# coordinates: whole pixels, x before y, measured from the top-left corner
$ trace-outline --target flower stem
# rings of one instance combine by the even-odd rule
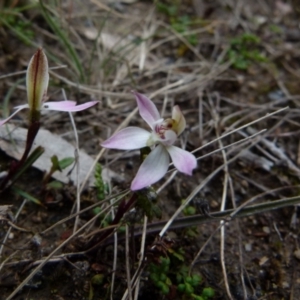
[[[10,181],[22,166],[25,162],[29,154],[36,136],[40,128],[40,123],[39,121],[35,121],[30,123],[29,128],[27,134],[26,145],[22,158],[17,162],[12,162],[10,166],[10,168],[7,175],[5,176],[0,185],[0,191],[2,191],[8,187]]]
[[[118,209],[114,219],[110,225],[114,225],[118,224],[125,214],[135,203],[137,199],[137,194],[133,193],[131,197],[128,201],[125,199],[122,200],[118,207]],[[86,253],[90,254],[94,253],[98,250],[99,246],[109,235],[113,233],[114,229],[114,228],[107,230],[99,235],[95,235],[87,245],[86,249],[87,247]]]

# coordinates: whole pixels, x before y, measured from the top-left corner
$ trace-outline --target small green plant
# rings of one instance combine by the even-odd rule
[[[198,296],[194,294],[195,288],[197,288],[199,285],[202,279],[199,275],[192,275],[194,276],[190,276],[184,277],[182,283],[178,284],[177,290],[182,293],[193,298],[197,299]]]
[[[230,42],[230,47],[227,53],[227,58],[231,60],[234,68],[241,70],[247,70],[250,65],[254,62],[268,62],[268,58],[264,56],[258,48],[261,42],[260,38],[253,34],[246,33],[236,38],[233,38]]]
[[[170,288],[172,284],[171,280],[168,276],[168,274],[170,270],[170,258],[166,257],[160,257],[159,262],[159,264],[151,263],[149,266],[150,274],[150,278],[154,284],[160,291],[163,295],[165,295],[169,294]]]
[[[198,23],[198,21],[191,18],[191,16],[187,15],[180,15],[180,1],[172,1],[171,3],[167,4],[157,1],[156,4],[157,10],[162,13],[168,16],[171,27],[177,32],[182,34],[192,29],[192,26]],[[188,34],[190,35],[186,35],[186,38],[189,43],[194,46],[198,44],[198,39],[196,34]]]
[[[102,175],[102,165],[98,163],[97,162],[95,169],[95,182],[94,182],[96,190],[97,199],[101,201],[102,200],[104,200],[109,191],[109,186],[104,181]],[[106,227],[110,224],[112,220],[111,216],[100,212],[104,209],[102,207],[98,206],[93,209],[93,213],[96,215],[99,214],[99,217],[101,221],[102,227]]]
[[[166,4],[159,1],[156,1],[156,7],[158,11],[170,17],[176,17],[178,15],[179,11],[179,5],[178,1],[175,1],[171,3]]]
[[[190,226],[185,228],[185,232],[184,232],[186,236],[193,238],[197,237],[199,233],[197,227],[198,226]],[[196,214],[196,210],[194,206],[189,205],[184,208],[183,213],[186,216],[192,216]],[[184,201],[186,200],[182,200],[182,203],[186,202]]]
[[[72,164],[73,164],[74,160],[74,158],[72,157],[67,157],[61,160],[60,161],[56,155],[53,155],[51,158],[52,165],[50,171],[46,174],[45,175],[43,180],[44,184],[46,184],[48,188],[52,188],[56,189],[61,188],[63,187],[62,183],[57,181],[53,181],[49,183],[48,183],[52,175],[57,171],[61,172],[66,168]]]
[[[100,207],[95,207],[93,210],[93,214],[95,215],[99,214],[99,218],[101,222],[101,227],[104,228],[110,225],[112,221],[112,219],[111,215],[108,215],[104,213],[100,213],[102,212],[102,208]]]
[[[279,26],[275,24],[271,24],[268,26],[270,31],[274,33],[281,34],[283,33],[283,29]]]
[[[171,20],[171,25],[173,29],[179,33],[184,33],[192,29],[192,27],[195,23],[191,18],[191,17],[187,15],[185,15],[172,19]],[[190,34],[186,36],[187,40],[191,45],[196,46],[198,42],[198,39],[196,34]]]
[[[27,6],[5,7],[4,5],[4,8],[0,10],[0,26],[3,25],[11,31],[19,39],[25,44],[28,45],[32,45],[32,40],[34,40],[34,32],[32,29],[32,23],[28,20],[27,20],[23,17],[22,12],[30,9],[36,7],[35,3]]]
[[[138,196],[136,204],[137,209],[138,208],[151,220],[155,217],[159,219],[161,218],[162,214],[161,210],[158,205],[157,202],[157,195],[154,189],[150,187],[147,188],[142,190],[138,192]]]
[[[201,276],[197,274],[190,275],[188,274],[189,268],[184,264],[179,267],[173,266],[176,264],[168,257],[160,257],[158,263],[152,263],[149,265],[150,277],[155,286],[159,289],[160,293],[164,295],[169,295],[171,286],[176,287],[177,292],[182,295],[181,299],[190,300],[188,299],[204,300],[208,300],[214,296],[214,290],[209,287],[203,288],[203,289],[200,295],[196,294],[196,288],[197,290],[201,289],[200,285],[202,280]],[[179,260],[176,260],[177,256],[175,256],[175,262]],[[177,271],[171,271],[175,269]],[[177,284],[174,283],[176,280]]]
[[[186,299],[207,300],[213,297],[214,295],[214,291],[212,288],[208,287],[203,288],[201,294],[199,295],[196,294],[196,290],[201,290],[200,283],[201,285],[202,280],[201,276],[197,274],[195,274],[189,275],[189,269],[186,265],[182,265],[180,269],[178,271],[176,275],[177,284],[177,291],[183,295],[182,299]]]
[[[95,186],[97,194],[97,199],[99,200],[103,200],[105,199],[105,195],[108,194],[108,190],[109,188],[107,184],[103,181],[102,174],[102,168],[101,164],[97,163],[95,169]]]

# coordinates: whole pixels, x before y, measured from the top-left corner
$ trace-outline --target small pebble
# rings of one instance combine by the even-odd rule
[[[249,183],[245,180],[241,180],[241,184],[244,188],[248,189],[249,187]]]
[[[255,89],[253,90],[257,89],[258,85],[257,82],[253,81],[250,81],[249,80],[248,85],[251,89]]]
[[[258,25],[262,25],[266,23],[267,22],[267,18],[266,17],[261,15],[257,15],[254,19],[255,23]]]
[[[299,261],[300,259],[300,249],[298,249],[294,251],[294,255],[296,259],[297,258]]]
[[[31,219],[33,223],[37,223],[38,224],[42,222],[42,218],[38,215],[34,216],[33,215]]]
[[[249,252],[252,251],[252,244],[248,243],[246,244],[245,245],[245,251]]]
[[[271,232],[269,227],[268,226],[264,226],[262,229],[264,233],[269,234],[271,233],[269,232]]]
[[[213,208],[218,208],[219,207],[219,203],[215,200],[212,200],[210,203],[210,207]]]
[[[284,281],[282,283],[282,288],[285,288],[286,289],[290,287],[290,284],[288,282]]]
[[[262,266],[270,259],[266,256],[262,257],[259,261],[259,266]]]
[[[245,76],[241,75],[238,75],[237,78],[238,83],[242,85],[243,84],[245,80]]]

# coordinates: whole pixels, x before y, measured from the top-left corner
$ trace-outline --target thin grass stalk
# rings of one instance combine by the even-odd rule
[[[231,295],[226,268],[225,255],[225,225],[224,227],[225,221],[221,219],[220,224],[220,258],[225,287],[227,295],[231,300],[233,300],[232,293]],[[224,163],[224,171],[223,188],[221,204],[220,211],[224,211],[226,206],[227,193],[228,189],[229,175],[228,162],[225,150],[221,150]],[[219,116],[215,108],[215,106],[209,94],[209,102],[211,107],[212,113],[211,113],[213,118],[215,127],[216,135],[218,139],[219,148],[223,148],[223,144],[222,141],[219,137]]]
[[[46,21],[55,33],[60,39],[61,44],[66,48],[75,65],[75,69],[78,71],[80,80],[81,82],[85,82],[84,70],[83,69],[78,55],[73,45],[66,36],[64,32],[60,29],[55,20],[51,17],[49,12],[48,11],[48,10],[44,4],[44,0],[40,0],[39,3],[40,3],[41,11]]]
[[[79,146],[79,142],[78,133],[74,118],[71,112],[68,112],[70,119],[72,127],[74,133],[75,143],[74,155],[75,159],[74,166],[76,170],[76,211],[77,215],[74,222],[73,232],[74,234],[77,230],[79,222],[80,202],[80,185],[79,181],[80,163],[79,150],[80,152]],[[62,89],[63,97],[66,102],[67,100],[66,94],[64,89]],[[72,209],[73,210],[74,206]]]
[[[4,248],[5,244],[12,229],[12,226],[10,226],[7,231],[5,236],[1,244],[0,249],[0,260],[2,256],[2,252]],[[14,218],[14,220],[15,222],[18,218],[25,205],[27,201],[27,199],[24,199],[16,214]],[[4,265],[1,265],[0,270],[1,272],[1,270],[3,266]]]
[[[81,214],[94,208],[100,205],[105,202],[109,201],[110,199],[115,198],[117,199],[116,202],[120,200],[124,197],[129,193],[128,189],[127,191],[121,192],[117,194],[107,198],[94,204],[89,206],[77,213],[75,213],[57,222],[40,233],[43,234],[44,234],[48,232],[59,225],[64,223],[74,218],[79,214]],[[110,209],[112,207],[110,206],[106,209]],[[102,213],[106,211],[104,210],[103,210]]]
[[[132,300],[132,293],[131,282],[130,267],[130,263],[129,246],[129,233],[128,224],[125,224],[125,254],[126,272],[127,285],[128,293],[128,299],[131,300]]]
[[[118,249],[118,233],[115,231],[113,235],[114,239],[114,246],[113,265],[113,269],[111,282],[110,291],[110,299],[113,300],[114,289],[116,274],[117,269]],[[114,204],[115,204],[114,199],[113,197],[110,201],[110,213],[112,217],[113,221],[115,219]]]
[[[141,272],[137,272],[141,269],[144,259],[145,255],[145,245],[147,230],[148,217],[145,214],[144,219],[143,226],[143,230],[142,234],[140,251],[138,267],[136,273],[135,275],[134,273],[134,277],[136,277],[136,284],[135,289],[134,300],[138,300],[139,292],[139,288],[141,276]],[[138,275],[140,276],[137,276]]]
[[[162,237],[168,229],[168,228],[172,223],[178,216],[182,211],[196,195],[198,193],[199,193],[202,188],[219,172],[224,168],[225,164],[224,164],[219,167],[202,181],[202,183],[197,186],[190,194],[186,199],[184,203],[181,204],[181,205],[172,216],[162,230],[160,231],[159,236]],[[234,161],[240,156],[241,152],[240,152],[228,161],[228,165]],[[259,141],[254,141],[256,142],[252,142],[248,147],[245,148],[247,149],[251,147],[256,143]]]

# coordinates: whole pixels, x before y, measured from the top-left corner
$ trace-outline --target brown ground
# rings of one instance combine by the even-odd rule
[[[75,218],[64,220],[72,214],[76,196],[76,187],[71,183],[58,189],[44,189],[41,171],[31,168],[15,184],[23,191],[39,199],[40,206],[10,190],[0,193],[0,208],[4,209],[4,205],[13,205],[0,218],[0,299],[122,299],[128,286],[128,270],[131,278],[138,269],[139,286],[131,289],[141,299],[196,299],[177,290],[176,276],[183,267],[190,268],[197,255],[197,261],[191,270],[192,274],[199,274],[203,279],[194,294],[201,295],[203,288],[210,287],[215,291],[214,299],[300,299],[300,259],[298,210],[291,198],[299,195],[300,161],[299,157],[300,33],[299,25],[300,7],[297,1],[250,1],[244,0],[204,1],[158,1],[156,6],[149,1],[80,1],[44,1],[48,5],[25,8],[31,2],[14,0],[0,4],[0,89],[2,100],[2,117],[15,106],[24,103],[26,98],[24,74],[9,75],[26,69],[28,61],[39,45],[44,47],[51,67],[64,65],[68,67],[52,70],[48,94],[51,100],[62,99],[61,89],[64,88],[68,98],[82,103],[94,99],[101,101],[98,106],[74,115],[82,149],[112,171],[104,201],[99,203],[95,187],[85,188],[81,194],[81,209],[91,207],[80,214],[78,229],[85,225],[95,216],[94,205],[103,210],[102,221],[112,198],[117,201],[117,194],[127,189],[139,165],[139,152],[107,151],[99,156],[100,144],[121,125],[146,126],[140,116],[132,113],[136,106],[131,90],[135,89],[151,97],[160,110],[164,108],[164,116],[169,116],[173,105],[178,104],[186,117],[187,127],[178,144],[190,151],[202,148],[194,154],[200,158],[198,167],[191,178],[179,173],[161,189],[170,174],[153,186],[159,193],[158,202],[146,209],[147,197],[134,204],[139,212],[133,217],[128,215],[119,222],[118,247],[111,234],[104,240],[95,230],[101,227],[99,217],[82,231],[74,234],[72,239]],[[263,214],[260,209],[252,210],[247,217],[226,219],[225,226],[218,230],[221,221],[202,214],[193,219],[195,227],[182,222],[178,229],[170,228],[162,240],[158,241],[157,234],[180,206],[182,199],[192,199],[190,206],[197,207],[195,200],[201,198],[207,199],[211,212],[234,209],[245,203],[253,205],[284,199],[286,204],[278,210],[277,202]],[[73,134],[69,116],[64,113],[52,113],[43,117],[43,127],[73,143]],[[162,257],[169,257],[172,262],[167,274],[171,282],[166,296],[150,279],[150,261],[159,265]],[[138,265],[141,254],[141,229],[144,213],[150,214],[156,206],[162,211],[161,221],[155,216],[147,222],[156,225],[156,231],[149,225],[144,253],[147,258],[139,269]],[[6,170],[12,158],[0,151],[0,172]],[[11,123],[26,128],[26,112],[18,114]],[[241,140],[263,129],[267,130],[257,136],[214,153],[211,152]],[[260,120],[259,119],[284,107],[290,107],[285,110]],[[110,214],[101,228],[108,226],[112,218]],[[118,254],[117,264],[114,272],[114,253]],[[72,55],[75,51],[78,55],[79,65]],[[210,142],[234,130],[224,138]],[[34,269],[42,262],[44,266],[39,270]],[[129,224],[126,236],[124,224]],[[188,216],[186,210],[179,217]],[[130,195],[121,198],[130,201]],[[47,258],[54,249],[58,250]]]

